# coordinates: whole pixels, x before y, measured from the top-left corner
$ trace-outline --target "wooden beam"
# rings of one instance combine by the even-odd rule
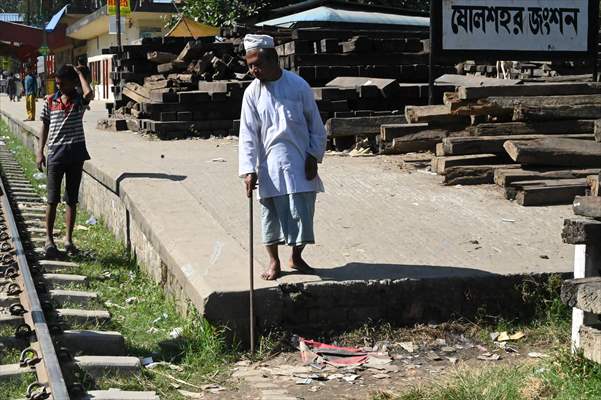
[[[601,170],[597,169],[564,170],[532,170],[514,169],[508,170],[500,169],[495,171],[494,183],[502,187],[508,186],[515,182],[537,180],[564,179],[586,178],[593,173],[597,173]]]
[[[580,347],[583,353],[583,356],[588,359],[597,363],[601,363],[601,330],[597,329],[598,328],[592,326],[582,325],[579,330],[579,337]]]
[[[491,86],[463,86],[458,88],[457,92],[459,99],[466,100],[470,100],[484,98],[494,96],[545,96],[572,95],[601,94],[601,84],[597,83],[541,83],[517,85]]]
[[[566,119],[596,119],[601,118],[601,103],[596,103],[592,104],[579,104],[572,105],[566,104],[546,106],[541,106],[515,105],[513,117],[513,121],[548,121]]]
[[[432,171],[438,173],[436,174],[444,175],[447,169],[452,167],[463,166],[482,165],[505,164],[510,159],[506,156],[495,154],[477,154],[475,155],[447,156],[439,157],[434,157],[432,160]]]
[[[601,172],[591,175],[587,176],[587,184],[589,188],[590,195],[593,196],[601,196],[600,184],[601,180]]]
[[[446,123],[463,124],[468,125],[470,122],[469,117],[453,115],[448,107],[444,105],[432,105],[428,106],[405,106],[405,115],[407,122],[414,123],[437,123],[441,124]]]
[[[601,277],[588,277],[584,278],[565,280],[562,284],[560,297],[562,302],[569,307],[574,307],[582,310],[586,312],[590,312],[596,314],[601,314]]]
[[[562,232],[562,236],[564,243],[576,245],[584,244],[585,245],[589,244],[596,245],[601,242],[601,222],[593,219],[580,217],[573,218],[568,218],[564,220],[564,226]]]
[[[494,177],[494,171],[501,168],[507,169],[514,168],[520,168],[520,164],[498,164],[496,165],[480,165],[462,166],[450,167],[445,170],[445,176],[443,182],[446,185],[467,185],[492,184]]]
[[[505,154],[506,150],[504,143],[508,141],[515,141],[519,140],[524,143],[534,140],[545,138],[545,135],[517,135],[513,136],[491,136],[469,137],[449,137],[442,140],[445,155],[462,155],[487,153],[498,154]],[[562,135],[563,138],[582,139],[592,139],[592,134],[579,134],[575,135]],[[515,162],[521,163],[519,160]]]
[[[577,195],[583,195],[586,189],[586,179],[558,179],[554,180],[538,180],[517,182],[505,187],[505,197],[510,200],[516,200],[517,203],[524,206],[539,206],[548,205],[571,204]]]
[[[574,214],[578,215],[597,219],[601,219],[601,197],[597,196],[578,196],[574,199],[573,206]]]
[[[333,138],[347,136],[376,135],[380,134],[380,127],[385,124],[402,124],[406,122],[405,117],[401,115],[391,115],[389,116],[355,117],[347,118],[331,118],[327,120],[325,125],[328,136]]]
[[[595,129],[595,124],[593,120],[560,120],[558,121],[528,122],[487,123],[480,124],[466,129],[472,134],[469,136],[493,136],[502,135],[506,136],[513,135],[538,134],[567,134],[592,133]]]
[[[534,140],[524,141],[509,139],[504,145],[505,150],[515,162],[526,165],[566,166],[571,167],[597,167],[601,165],[601,143],[594,142],[564,137],[550,138],[548,137]]]

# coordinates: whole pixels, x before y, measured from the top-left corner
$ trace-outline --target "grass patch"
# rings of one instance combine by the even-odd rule
[[[68,273],[86,275],[89,279],[89,287],[82,290],[98,291],[103,307],[111,311],[112,321],[102,328],[121,332],[125,337],[129,355],[144,357],[152,357],[154,361],[163,361],[173,364],[173,367],[159,367],[155,370],[144,369],[139,375],[125,378],[104,377],[95,381],[86,380],[87,389],[107,389],[111,387],[133,390],[154,390],[165,400],[184,399],[174,387],[174,383],[189,391],[197,391],[203,384],[224,382],[228,371],[227,364],[239,357],[238,353],[227,344],[223,330],[212,326],[192,309],[185,317],[178,313],[174,302],[164,294],[163,289],[149,278],[129,255],[126,249],[101,222],[91,225],[86,223],[90,215],[81,209],[77,218],[74,241],[82,252],[73,260],[80,264],[78,268],[70,269]],[[44,180],[34,180],[36,169],[34,155],[11,134],[4,123],[0,122],[0,135],[23,167],[26,175],[32,182],[41,195],[45,196]],[[64,230],[64,206],[58,206],[56,229]],[[177,328],[182,333],[176,340],[170,335]],[[174,380],[187,381],[190,385],[178,383]],[[0,391],[0,398],[11,398],[3,396]]]
[[[416,387],[403,394],[397,395],[385,392],[374,393],[373,400],[576,400],[592,400],[601,398],[601,365],[595,363],[585,359],[579,354],[573,355],[564,350],[557,350],[549,360],[536,363],[528,363],[521,366],[504,367],[491,367],[480,370],[460,370],[443,383],[437,384],[427,387]]]
[[[30,374],[26,374],[6,380],[3,380],[0,384],[0,399],[12,400],[24,398],[27,388],[30,384],[36,381],[36,376],[34,372]]]

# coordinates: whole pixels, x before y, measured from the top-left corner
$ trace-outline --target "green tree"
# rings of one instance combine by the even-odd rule
[[[193,18],[198,21],[206,23],[213,26],[231,25],[234,21],[257,14],[260,10],[268,5],[268,1],[228,0],[187,0],[181,11],[186,15]]]

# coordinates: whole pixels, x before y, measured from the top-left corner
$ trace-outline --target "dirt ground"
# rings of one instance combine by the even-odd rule
[[[539,345],[529,345],[527,337],[504,342],[480,340],[455,327],[451,329],[447,326],[431,326],[405,330],[394,337],[374,343],[368,343],[369,339],[357,336],[342,339],[344,346],[352,344],[380,360],[374,364],[371,357],[367,365],[348,367],[335,367],[328,365],[322,368],[303,364],[299,351],[285,351],[259,362],[241,361],[237,363],[225,390],[215,394],[207,394],[206,398],[279,400],[302,399],[372,399],[377,392],[401,393],[409,388],[441,381],[458,370],[475,370],[490,366],[513,365],[534,362],[543,357],[549,349]]]

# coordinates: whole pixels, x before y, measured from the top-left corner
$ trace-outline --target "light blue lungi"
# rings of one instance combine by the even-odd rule
[[[280,196],[260,199],[262,211],[261,210],[262,219],[263,241],[264,245],[282,244],[286,244],[290,246],[299,246],[315,243],[313,224],[316,196],[316,192],[301,192]]]

